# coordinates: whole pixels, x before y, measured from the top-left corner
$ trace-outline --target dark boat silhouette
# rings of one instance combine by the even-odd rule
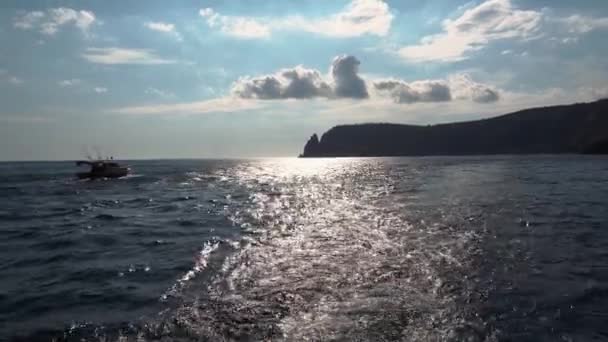
[[[89,172],[80,172],[76,174],[79,179],[86,179],[109,178],[118,178],[123,177],[129,174],[130,168],[126,166],[120,164],[112,160],[95,160],[91,161],[77,161],[76,166],[89,165],[91,168]]]

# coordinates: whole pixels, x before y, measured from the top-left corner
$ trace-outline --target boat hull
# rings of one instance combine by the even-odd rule
[[[102,171],[81,172],[76,174],[79,179],[88,179],[109,178],[120,178],[128,175],[131,169],[122,167],[117,168],[108,168]]]

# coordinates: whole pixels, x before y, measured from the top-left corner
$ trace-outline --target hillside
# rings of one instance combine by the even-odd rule
[[[492,118],[474,121],[424,126],[378,123],[336,126],[324,133],[320,140],[315,133],[308,141],[301,157],[377,156],[465,155],[502,154],[534,154],[547,153],[551,154],[574,153],[608,153],[608,99],[588,103],[528,109]]]

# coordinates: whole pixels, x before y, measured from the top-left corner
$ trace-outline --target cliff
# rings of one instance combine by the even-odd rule
[[[301,157],[379,156],[464,155],[503,154],[535,154],[546,153],[551,154],[574,153],[608,153],[608,99],[597,102],[529,109],[483,120],[424,126],[378,123],[336,126],[327,131],[319,140],[315,133],[308,142]]]

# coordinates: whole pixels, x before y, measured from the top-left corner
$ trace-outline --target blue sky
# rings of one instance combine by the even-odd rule
[[[412,1],[351,0],[257,1],[25,1],[12,0],[0,4],[0,160],[75,159],[96,148],[121,158],[146,158],[296,156],[311,133],[322,133],[337,123],[390,122],[421,124],[477,119],[533,106],[589,101],[608,96],[608,3],[604,0],[514,0],[460,1],[452,0]]]

